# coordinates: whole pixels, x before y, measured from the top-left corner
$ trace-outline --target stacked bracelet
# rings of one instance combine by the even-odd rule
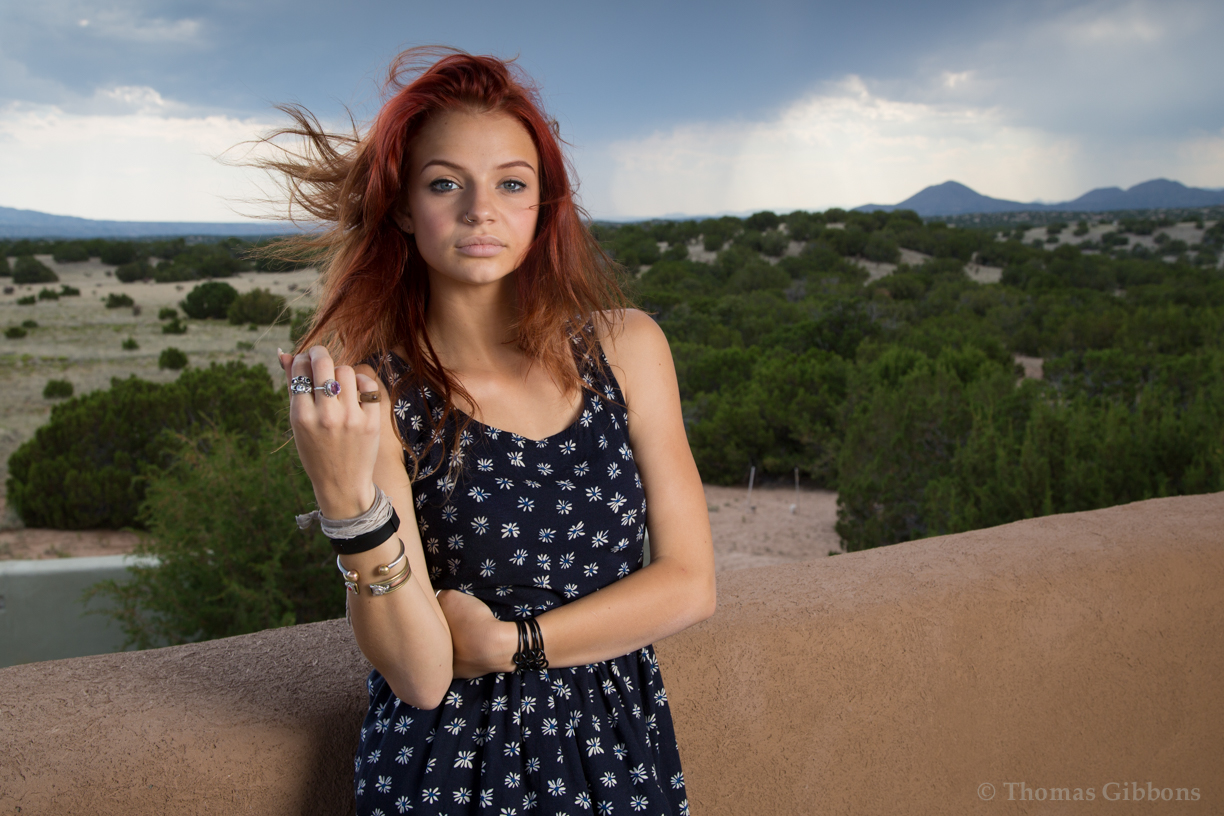
[[[347,555],[358,554],[373,549],[385,542],[397,533],[399,525],[398,516],[392,508],[390,516],[384,524],[372,531],[350,538],[329,538],[334,551],[339,555]]]
[[[518,671],[531,670],[546,670],[548,666],[548,661],[544,651],[542,634],[537,620],[533,617],[528,619],[515,621],[518,634],[518,650],[513,657],[513,661]]]
[[[382,544],[398,532],[399,519],[388,497],[378,486],[374,485],[375,499],[370,508],[358,516],[351,519],[336,520],[327,518],[317,509],[295,517],[299,528],[304,530],[315,520],[319,521],[323,531],[328,537],[335,552],[344,555],[350,555],[368,551]]]
[[[375,576],[382,578],[390,574],[392,570],[404,562],[403,569],[386,579],[368,583],[371,595],[385,595],[397,589],[405,583],[411,575],[411,566],[406,561],[406,550],[401,538],[399,556],[387,564],[375,567],[374,572]],[[342,574],[347,591],[353,594],[360,594],[359,582],[360,577],[358,571],[346,569],[340,561],[339,553],[336,559],[337,567]]]

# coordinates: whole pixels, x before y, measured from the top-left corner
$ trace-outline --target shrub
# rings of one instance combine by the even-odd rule
[[[58,300],[60,296],[59,293],[51,289],[44,288],[39,291],[37,298],[39,300]]]
[[[73,394],[74,388],[71,382],[66,380],[61,380],[53,379],[48,381],[43,391],[43,397],[46,399],[63,399],[70,398]]]
[[[230,306],[238,296],[237,290],[227,283],[213,281],[198,285],[179,303],[187,317],[195,319],[226,319]]]
[[[111,389],[91,392],[52,407],[50,420],[9,458],[8,499],[27,526],[61,529],[120,528],[139,524],[137,510],[144,497],[146,483],[143,477],[150,465],[164,466],[171,463],[175,447],[164,432],[192,433],[208,425],[253,436],[283,405],[264,367],[232,362],[183,372],[174,382],[162,385],[138,379],[112,379]]]
[[[254,350],[254,343],[246,341],[237,341],[236,347],[238,351],[250,351]]]
[[[284,298],[267,290],[257,288],[238,296],[230,305],[227,314],[230,323],[236,325],[247,324],[268,325],[284,324],[291,321]]]
[[[187,333],[188,328],[187,324],[182,323],[177,316],[162,325],[162,332],[165,334],[177,334],[179,335]]]
[[[5,336],[9,339],[19,339],[27,336],[27,331],[25,328],[18,326],[10,326],[5,331]]]
[[[134,305],[133,299],[126,294],[110,292],[105,301],[105,306],[109,309],[114,308],[129,307]]]
[[[153,277],[153,271],[147,262],[143,260],[122,264],[114,271],[114,275],[119,281],[127,283],[135,282],[151,278]]]
[[[900,250],[895,240],[884,233],[876,232],[870,234],[864,247],[863,254],[868,260],[878,262],[897,263],[900,259]]]
[[[18,284],[32,284],[58,282],[58,276],[49,268],[31,255],[24,255],[17,258],[13,269],[13,283]]]
[[[760,251],[764,254],[771,257],[782,257],[789,246],[789,238],[787,234],[777,230],[772,230],[762,235]]]
[[[23,320],[21,326],[24,328],[29,329],[38,328],[39,326],[36,320],[29,319]]]
[[[159,369],[180,370],[186,367],[189,361],[186,353],[175,347],[168,347],[159,354],[158,363]]]
[[[755,213],[744,219],[744,226],[749,229],[762,231],[771,230],[777,227],[782,220],[780,216],[771,211],[764,211]]]
[[[121,344],[123,350],[128,351],[136,350],[140,347],[137,342],[133,337],[129,336]]]
[[[300,339],[305,336],[311,326],[315,313],[313,309],[300,309],[295,311],[292,320],[290,330],[290,341],[295,347]]]
[[[62,284],[59,294],[60,297],[80,296],[80,291],[78,288]]]
[[[34,305],[36,302],[36,297],[32,295],[20,297],[17,301],[17,305]]]
[[[104,263],[119,266],[129,264],[137,259],[137,247],[133,242],[119,241],[107,241],[99,252],[100,260]]]
[[[64,241],[56,244],[52,252],[53,259],[58,263],[70,263],[87,261],[90,256],[89,251],[86,245],[83,241]]]
[[[314,494],[294,449],[268,424],[253,445],[244,435],[210,430],[181,443],[176,463],[151,475],[141,516],[152,535],[138,543],[136,553],[157,557],[157,565],[133,567],[130,582],[104,582],[91,591],[114,601],[107,613],[122,625],[129,643],[141,648],[231,636],[277,627],[323,620],[344,615],[344,590],[329,572],[334,556],[319,528],[300,531],[294,521],[295,510],[310,505]]]
[[[158,320],[177,319],[178,315],[177,310],[171,307],[164,307],[159,310],[158,315]]]

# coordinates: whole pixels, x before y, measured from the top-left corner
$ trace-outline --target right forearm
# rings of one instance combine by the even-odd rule
[[[358,594],[347,594],[354,634],[364,655],[385,678],[398,698],[419,708],[433,708],[440,703],[452,679],[452,645],[448,626],[425,577],[423,555],[416,541],[405,542],[406,549],[416,549],[409,557],[413,575],[394,592],[379,596],[371,594],[368,585],[373,578],[375,566],[389,563],[398,553],[398,538],[393,537],[390,542],[366,553],[342,558],[345,567],[360,574]]]

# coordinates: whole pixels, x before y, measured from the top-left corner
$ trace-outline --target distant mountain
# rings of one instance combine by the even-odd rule
[[[861,211],[911,209],[923,216],[934,215],[956,215],[970,213],[1005,212],[1032,208],[1039,205],[1027,205],[1017,202],[992,198],[980,194],[968,187],[955,181],[948,181],[942,184],[930,186],[915,195],[896,205],[865,205],[854,209]]]
[[[1224,205],[1224,191],[1187,187],[1181,183],[1164,179],[1156,179],[1136,185],[1126,190],[1116,187],[1095,189],[1072,201],[1050,204],[1017,202],[986,197],[958,182],[951,181],[928,187],[897,205],[865,205],[854,209],[860,211],[910,209],[925,217],[932,216],[1025,211],[1072,211],[1087,212],[1138,209],[1185,208]]]
[[[1051,209],[1089,211],[1197,207],[1204,207],[1224,204],[1224,192],[1198,188],[1190,188],[1178,182],[1162,179],[1156,179],[1136,185],[1125,191],[1117,187],[1095,189],[1074,200],[1060,204],[1052,205]]]
[[[226,223],[192,222],[148,222],[96,220],[67,216],[53,215],[31,210],[0,207],[0,238],[124,238],[194,236],[248,236],[273,235],[297,231],[297,227],[285,222],[248,222]]]

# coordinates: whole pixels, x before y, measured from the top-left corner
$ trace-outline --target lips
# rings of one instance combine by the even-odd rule
[[[461,249],[471,247],[483,246],[498,247],[505,247],[504,242],[490,235],[479,235],[462,239],[457,243],[457,247]]]
[[[459,253],[471,257],[490,257],[499,253],[507,246],[499,239],[489,235],[479,235],[465,238],[457,242],[456,246]]]

